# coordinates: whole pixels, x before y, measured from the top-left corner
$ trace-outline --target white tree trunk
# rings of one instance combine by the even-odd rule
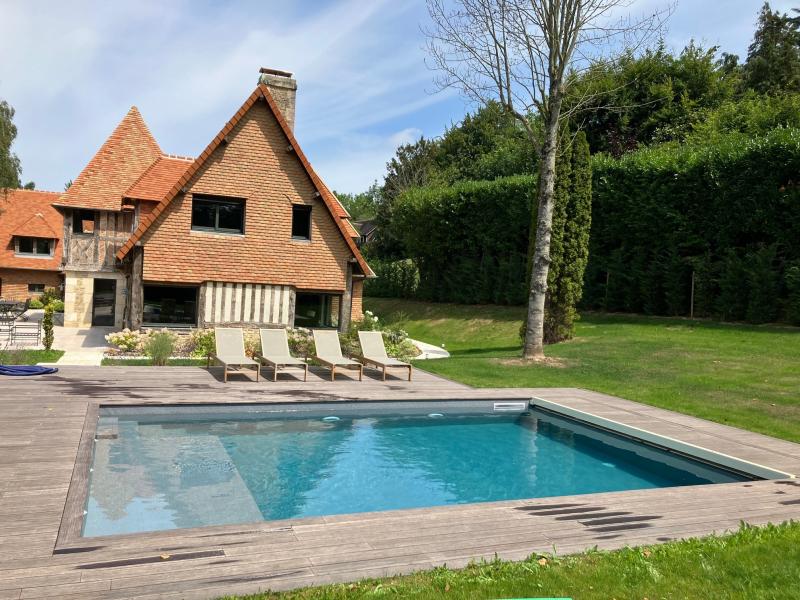
[[[550,262],[550,248],[552,228],[554,189],[556,174],[556,160],[558,149],[558,131],[561,101],[559,93],[551,85],[550,110],[545,126],[545,134],[541,152],[537,220],[534,251],[531,270],[527,317],[523,353],[525,359],[536,359],[544,356],[544,329],[545,303]]]

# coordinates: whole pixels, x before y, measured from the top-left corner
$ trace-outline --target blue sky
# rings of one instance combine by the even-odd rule
[[[384,167],[397,145],[424,136],[436,136],[470,109],[455,92],[433,93],[432,74],[425,66],[421,26],[428,18],[423,0],[255,1],[230,2],[149,0],[101,2],[25,0],[0,0],[4,34],[0,38],[0,98],[14,105],[19,135],[14,150],[22,161],[24,181],[35,180],[38,189],[61,190],[66,181],[74,179],[132,104],[138,106],[164,152],[195,156],[201,151],[254,88],[260,65],[293,71],[298,81],[296,134],[314,167],[334,190],[358,192],[383,175]],[[666,40],[669,46],[679,50],[691,39],[744,56],[762,0],[680,0],[669,24]],[[800,3],[795,0],[776,0],[771,5],[784,11]],[[656,0],[638,0],[631,10],[665,4]]]

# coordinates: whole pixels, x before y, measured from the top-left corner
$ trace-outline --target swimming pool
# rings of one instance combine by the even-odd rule
[[[591,493],[743,481],[756,477],[614,433],[524,402],[492,402],[441,401],[435,402],[381,402],[159,407],[102,407],[98,420],[82,532],[86,537],[316,516]]]

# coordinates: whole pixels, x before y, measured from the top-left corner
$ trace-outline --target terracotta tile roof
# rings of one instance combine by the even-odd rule
[[[17,225],[12,231],[12,235],[23,237],[33,237],[53,239],[58,239],[63,236],[56,233],[47,220],[43,213],[37,212],[26,221]]]
[[[350,222],[351,216],[338,199],[329,189],[325,183],[321,182],[326,191],[334,201],[333,206],[333,211],[335,215],[341,219],[345,228],[350,236],[356,238],[360,237],[358,232]]]
[[[141,238],[147,230],[164,211],[172,200],[189,181],[260,97],[264,98],[277,120],[286,137],[327,208],[330,212],[344,239],[363,273],[369,277],[374,277],[374,273],[364,259],[354,241],[351,232],[352,228],[347,220],[349,216],[336,198],[318,177],[303,152],[267,87],[260,83],[235,114],[190,166],[150,214],[142,218],[139,225],[128,240],[116,254],[117,258],[122,260]]]
[[[0,234],[0,267],[45,270],[58,270],[61,264],[63,229],[63,215],[52,204],[59,199],[60,193],[34,190],[11,189],[9,190],[0,190]],[[15,236],[30,237],[39,237],[57,240],[53,255],[50,259],[21,257],[15,255],[15,244],[14,240]]]
[[[343,224],[344,224],[345,228],[350,236],[351,237],[356,238],[361,237],[359,233],[352,224],[348,218],[341,218]]]
[[[136,107],[133,106],[70,187],[58,201],[56,205],[116,211],[120,210],[123,193],[163,154]]]
[[[169,155],[162,155],[122,194],[126,198],[144,200],[161,201],[191,165],[194,159]]]

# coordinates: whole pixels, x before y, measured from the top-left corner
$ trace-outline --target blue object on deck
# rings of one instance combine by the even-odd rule
[[[0,365],[0,375],[13,376],[28,376],[50,374],[56,373],[58,369],[54,367],[34,366],[4,365]]]

